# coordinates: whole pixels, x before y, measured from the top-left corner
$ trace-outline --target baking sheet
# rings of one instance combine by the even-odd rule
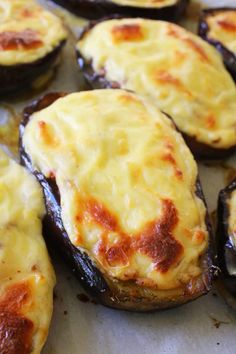
[[[42,354],[151,354],[174,353],[183,354],[192,353],[196,354],[213,353],[236,354],[236,312],[226,305],[223,300],[214,289],[210,294],[184,306],[174,309],[148,314],[138,314],[108,309],[100,305],[81,301],[83,290],[60,258],[55,255],[53,260],[57,276],[57,285],[55,291],[54,312],[48,340]],[[45,1],[38,1],[62,17],[71,32],[69,41],[63,53],[62,62],[57,72],[56,76],[44,92],[55,91],[65,91],[70,92],[86,88],[85,84],[76,64],[73,46],[76,37],[85,21],[77,18]],[[38,92],[33,95],[7,100],[0,102],[0,145],[17,159],[17,130],[22,108],[28,103],[42,94]],[[200,176],[210,212],[215,210],[219,190],[226,185],[227,181],[235,175],[236,157],[224,161],[224,164],[199,164]],[[196,13],[201,6],[236,6],[236,0],[220,1],[206,0],[201,2],[193,0],[188,13],[189,19],[181,24],[192,30],[196,30]]]

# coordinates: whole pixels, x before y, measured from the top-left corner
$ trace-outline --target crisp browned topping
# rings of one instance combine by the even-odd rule
[[[207,116],[206,119],[206,125],[209,129],[213,129],[215,127],[216,123],[216,118],[211,114]]]
[[[152,259],[155,264],[156,268],[162,272],[167,272],[170,267],[177,262],[180,256],[183,252],[183,247],[174,237],[172,233],[178,222],[177,211],[172,201],[167,199],[162,201],[163,207],[162,216],[160,220],[154,221],[147,225],[145,229],[141,233],[138,237],[135,243],[135,248],[141,252],[147,255]]]
[[[167,152],[162,155],[162,159],[163,161],[167,161],[171,163],[173,165],[174,171],[175,174],[178,179],[182,179],[183,175],[182,171],[178,168],[177,163],[174,157],[171,153],[172,152]]]
[[[155,71],[154,76],[155,80],[160,83],[162,84],[166,84],[171,85],[176,87],[180,90],[182,91],[189,96],[191,96],[191,93],[187,90],[179,79],[174,77],[173,75],[168,72],[163,70],[158,70],[160,71]]]
[[[47,123],[43,121],[39,121],[38,124],[40,132],[41,137],[46,145],[50,145],[51,146],[55,145],[55,147],[58,143],[58,141],[55,136],[54,137],[50,131],[50,128]]]
[[[209,62],[209,59],[207,55],[204,50],[200,45],[190,38],[184,38],[185,43],[187,43],[197,54],[198,52],[198,54],[203,61],[208,62]]]
[[[103,232],[99,243],[98,254],[104,263],[111,266],[126,265],[129,261],[130,257],[136,252],[148,255],[155,264],[156,268],[162,272],[165,272],[176,262],[183,251],[182,245],[173,237],[172,233],[178,222],[177,211],[172,201],[168,200],[162,200],[162,215],[161,219],[155,220],[146,225],[142,231],[136,235],[129,235],[122,230],[115,216],[111,214],[109,210],[99,203],[94,199],[92,199],[87,202],[82,202],[82,206],[80,216],[76,217],[76,221],[80,223],[83,222],[83,217],[86,218],[91,217],[94,223],[95,222],[103,228]],[[113,231],[118,235],[116,243],[111,246],[108,237],[109,231]],[[135,275],[131,274],[130,279],[135,279]]]
[[[227,19],[223,20],[219,20],[218,19],[217,24],[225,30],[231,32],[236,32],[236,23],[234,23],[229,20],[225,20]]]
[[[22,313],[24,308],[30,300],[31,296],[31,290],[28,283],[21,283],[12,285],[8,288],[2,298],[0,298],[0,354],[29,354],[31,351],[32,338],[34,325],[33,325],[32,321],[25,317]]]
[[[209,59],[203,48],[202,49],[201,45],[196,42],[191,38],[185,37],[184,36],[177,27],[175,27],[172,25],[170,25],[168,31],[168,35],[171,36],[172,36],[183,41],[197,53],[203,61],[208,62],[209,62]]]
[[[101,225],[106,229],[111,231],[115,231],[117,228],[117,222],[114,216],[111,215],[110,211],[105,208],[101,203],[99,203],[95,200],[92,199],[88,202],[87,203],[86,208],[88,212],[92,217],[94,221]]]
[[[114,41],[118,42],[123,41],[135,41],[143,39],[143,34],[141,26],[137,24],[126,24],[124,25],[114,26],[112,29],[112,36],[114,40]]]
[[[39,47],[42,46],[43,42],[39,39],[38,34],[35,30],[28,29],[21,32],[9,31],[4,32],[0,33],[0,50],[7,50],[34,49]]]
[[[28,18],[33,17],[34,13],[34,12],[26,8],[24,8],[21,13],[23,17]]]

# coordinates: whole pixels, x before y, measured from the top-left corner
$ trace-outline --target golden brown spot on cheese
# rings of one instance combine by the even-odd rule
[[[125,244],[125,242],[121,242],[120,244],[110,247],[106,252],[106,257],[107,261],[110,266],[115,266],[126,265],[128,262],[128,258],[127,254],[129,250],[127,247],[129,244],[130,243]]]
[[[8,311],[13,312],[20,312],[24,305],[30,300],[31,296],[31,290],[29,284],[28,284],[24,282],[22,283],[14,284],[7,289],[5,294],[2,299],[1,297],[0,300],[0,308],[3,308]]]
[[[168,28],[168,30],[167,34],[170,36],[172,36],[179,39],[182,38],[180,32],[177,27],[176,27],[172,25],[171,24]]]
[[[34,12],[26,8],[24,8],[21,13],[23,17],[28,18],[33,17],[34,13]]]
[[[209,59],[203,48],[200,46],[202,45],[200,45],[190,38],[183,38],[184,42],[188,44],[189,46],[190,47],[197,53],[204,62],[209,62]]]
[[[86,208],[89,213],[95,222],[101,225],[106,229],[112,231],[116,230],[117,226],[117,222],[116,218],[112,215],[108,209],[100,203],[95,200],[96,199],[92,199],[86,203]]]
[[[56,138],[51,134],[50,129],[50,128],[47,123],[43,121],[39,121],[38,124],[40,130],[40,134],[43,140],[46,145],[55,146],[59,143],[58,142]]]
[[[124,103],[128,103],[126,104],[133,103],[138,104],[139,102],[135,96],[128,94],[124,94],[120,95],[118,99],[120,99],[118,100]]]
[[[214,128],[216,124],[216,120],[214,116],[212,115],[208,115],[210,116],[207,116],[206,120],[206,124],[207,128],[212,129]]]
[[[182,179],[183,178],[183,174],[181,170],[179,168],[175,168],[175,174],[178,179]]]
[[[143,38],[143,34],[141,26],[137,24],[126,24],[124,25],[114,26],[112,29],[112,36],[113,40],[117,42],[124,41],[135,41],[142,40]]]
[[[196,43],[193,39],[186,37],[183,36],[179,29],[172,25],[170,26],[169,26],[167,34],[176,38],[179,39],[184,42],[199,55],[202,60],[206,62],[209,62],[209,59],[203,48],[202,48],[200,44]]]
[[[183,175],[182,171],[178,168],[177,163],[175,159],[171,153],[169,152],[167,153],[166,153],[162,155],[162,159],[163,161],[167,161],[171,163],[172,164],[174,168],[174,172],[176,176],[178,179],[182,179]]]
[[[133,252],[130,236],[120,231],[119,226],[116,231],[119,235],[120,237],[119,241],[115,244],[111,246],[109,244],[107,233],[105,233],[102,235],[98,250],[99,254],[103,261],[104,262],[111,266],[115,267],[116,266],[123,266],[127,265],[129,261],[129,257]],[[132,274],[126,275],[126,279],[132,279],[136,276],[133,272]]]
[[[162,212],[162,216],[160,220],[155,220],[146,225],[141,233],[132,237],[123,232],[117,223],[113,231],[116,231],[120,238],[116,244],[110,247],[106,233],[102,235],[98,251],[101,258],[111,266],[126,265],[130,257],[137,251],[150,257],[154,263],[157,270],[163,272],[167,272],[170,267],[177,262],[180,256],[183,252],[183,247],[174,237],[172,233],[178,222],[177,211],[172,201],[168,200],[163,200]]]
[[[178,65],[182,65],[186,60],[186,55],[185,53],[180,51],[176,51],[175,54],[175,64]]]
[[[218,19],[217,24],[225,30],[231,32],[235,32],[236,30],[236,23],[234,23],[229,20],[225,20],[227,19],[223,20],[219,20]]]
[[[180,80],[174,77],[173,75],[166,71],[162,70],[155,72],[155,80],[162,84],[168,84],[176,87],[180,90],[181,90],[189,96],[191,96],[191,93],[187,90],[186,89]]]
[[[192,231],[190,229],[186,228],[183,230],[185,236],[190,239],[192,239]]]
[[[4,311],[0,311],[0,354],[29,354],[31,351],[32,334],[33,330],[33,325],[32,321],[19,315],[15,315],[14,313],[10,313],[3,310]]]
[[[26,50],[38,48],[38,47],[42,46],[43,42],[39,39],[38,34],[36,31],[30,29],[26,29],[26,30],[19,32],[12,31],[8,31],[0,33],[0,50],[18,50],[22,49]]]
[[[35,263],[31,268],[32,271],[34,272],[38,271],[38,267]]]
[[[167,161],[174,165],[175,167],[176,165],[176,161],[173,156],[174,155],[169,154],[171,153],[167,153],[162,155],[162,160]]]
[[[31,295],[31,290],[28,283],[24,282],[24,283],[15,284],[11,286],[7,289],[5,293],[0,299],[0,354],[29,354],[31,351],[33,328],[34,326],[31,320],[25,317],[24,317],[22,313],[25,305],[30,301]]]
[[[140,234],[135,242],[135,248],[141,252],[145,254],[151,258],[155,264],[156,269],[162,272],[167,272],[170,267],[177,262],[179,258],[183,252],[183,247],[174,237],[172,233],[178,222],[178,217],[176,208],[171,200],[166,199],[162,201],[163,204],[162,209],[162,216],[160,220],[154,221],[147,225],[145,229]]]
[[[205,239],[205,232],[204,232],[201,230],[196,230],[194,233],[193,238],[195,243],[197,244],[201,244]]]

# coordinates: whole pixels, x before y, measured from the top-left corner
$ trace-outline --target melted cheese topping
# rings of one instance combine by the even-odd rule
[[[235,247],[236,249],[236,191],[233,191],[228,202],[230,214],[229,212],[229,234],[231,238],[231,240]]]
[[[201,142],[217,148],[227,148],[236,145],[236,86],[224,67],[220,56],[214,48],[198,37],[175,25],[167,22],[138,19],[107,20],[98,24],[89,31],[77,44],[77,48],[87,61],[91,60],[94,71],[105,75],[106,80],[118,82],[122,88],[129,89],[149,97],[162,110],[171,115],[180,130],[190,136],[194,137]]]
[[[120,280],[131,280],[142,286],[148,286],[160,289],[170,289],[186,286],[191,279],[201,274],[199,257],[206,249],[208,242],[208,235],[205,225],[205,208],[202,202],[195,194],[195,186],[197,175],[197,167],[189,150],[186,146],[180,134],[173,129],[171,121],[147,101],[135,95],[122,90],[97,90],[71,94],[54,102],[51,106],[32,115],[26,127],[23,138],[24,148],[29,155],[35,168],[42,172],[47,177],[54,178],[60,192],[63,224],[72,243],[79,248],[86,251],[105,275]]]
[[[114,0],[110,1],[118,5],[127,6],[139,7],[148,8],[162,8],[167,7],[173,5],[174,5],[179,1],[173,0]]]
[[[206,18],[206,22],[209,26],[209,30],[207,34],[208,38],[215,40],[221,43],[228,49],[232,52],[236,54],[236,10],[227,10],[229,11],[223,10],[225,11],[214,12],[213,15],[208,15]]]
[[[1,0],[0,5],[0,65],[11,65],[29,63],[35,61],[45,56],[63,41],[67,36],[66,32],[60,19],[40,6],[35,1],[29,0]]]
[[[42,193],[39,186],[33,177],[25,170],[7,157],[4,153],[0,151],[0,269],[0,353],[39,354],[46,339],[52,312],[53,298],[53,289],[55,282],[55,278],[42,235],[42,229],[41,220],[45,212]]]

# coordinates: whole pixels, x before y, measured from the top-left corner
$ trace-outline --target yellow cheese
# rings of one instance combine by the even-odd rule
[[[71,94],[59,99],[50,106],[32,115],[26,127],[23,138],[24,149],[32,161],[34,167],[48,177],[54,177],[61,196],[61,216],[66,231],[72,243],[87,253],[101,271],[112,279],[131,280],[142,286],[148,286],[158,289],[173,289],[186,287],[190,280],[201,275],[200,257],[206,250],[208,243],[208,234],[205,224],[205,208],[202,201],[195,195],[195,187],[197,176],[197,166],[181,135],[175,131],[170,120],[146,99],[123,90],[97,90]]]
[[[42,235],[42,227],[41,220],[45,213],[42,193],[38,184],[30,174],[15,162],[9,159],[4,153],[0,151],[0,269],[0,353],[15,353],[19,354],[26,353],[39,354],[46,339],[51,318],[53,302],[53,289],[55,282],[55,276],[49,258]],[[24,350],[24,345],[31,351]]]
[[[17,64],[26,64],[37,60],[45,56],[61,43],[60,42],[66,39],[67,35],[66,31],[60,19],[42,7],[32,0],[0,0],[0,65],[7,66]],[[26,45],[32,41],[32,45]]]
[[[105,76],[108,81],[118,82],[122,88],[129,89],[150,98],[163,111],[171,115],[180,130],[190,136],[195,137],[198,141],[216,148],[229,148],[236,145],[236,86],[224,67],[219,53],[210,45],[195,35],[176,25],[167,22],[138,19],[121,19],[101,22],[87,32],[77,44],[77,48],[85,59],[92,62],[93,69],[97,73]]]
[[[118,5],[127,6],[137,7],[150,8],[162,8],[167,7],[173,5],[174,5],[178,2],[175,0],[114,0],[110,1]]]
[[[229,234],[233,243],[235,246],[236,248],[236,191],[233,191],[228,202],[229,212],[230,210],[229,217]]]
[[[216,41],[221,43],[228,49],[232,52],[236,54],[236,10],[232,10],[215,12],[213,15],[208,15],[206,18],[206,23],[208,24],[209,30],[207,34],[208,38]]]

